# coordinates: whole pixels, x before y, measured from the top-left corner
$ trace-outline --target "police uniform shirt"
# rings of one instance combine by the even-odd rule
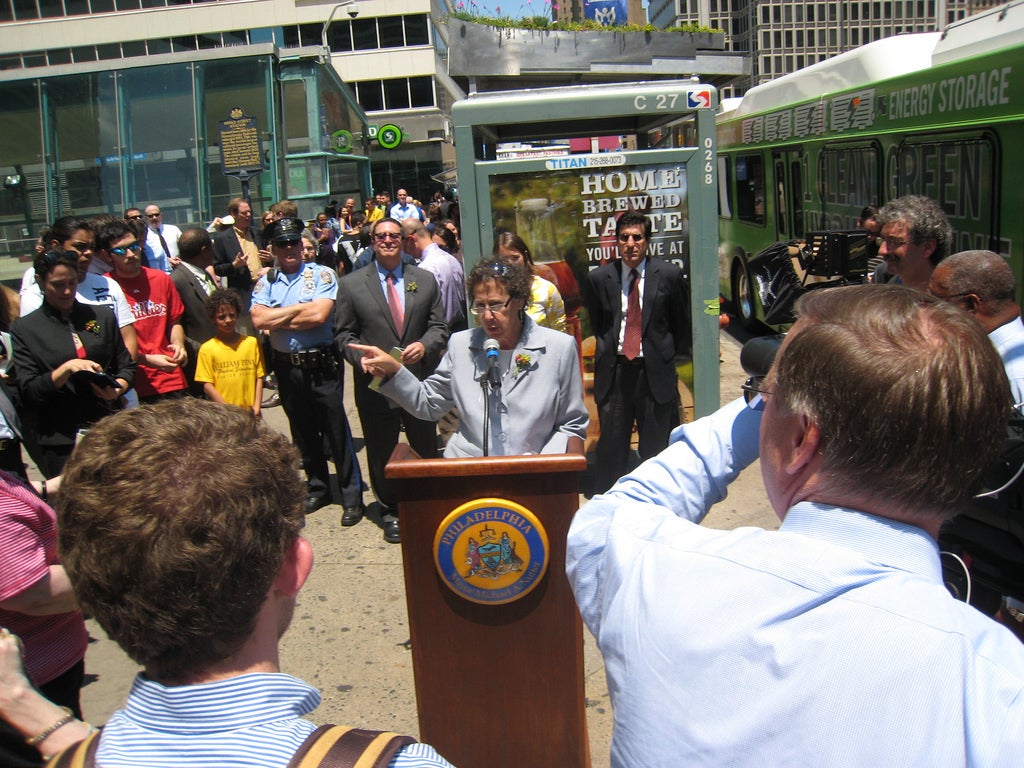
[[[338,288],[336,275],[330,268],[313,263],[303,265],[296,273],[289,275],[278,272],[275,280],[271,283],[265,275],[259,279],[253,289],[252,304],[276,308],[322,299],[336,300]],[[311,349],[333,343],[333,327],[329,319],[316,328],[297,330],[271,330],[270,335],[271,347],[280,352],[291,352]]]

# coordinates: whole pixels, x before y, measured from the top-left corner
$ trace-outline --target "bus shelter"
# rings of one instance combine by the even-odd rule
[[[717,170],[714,121],[719,97],[714,87],[690,80],[603,85],[592,85],[474,95],[453,105],[452,113],[458,169],[463,249],[467,271],[491,250],[497,232],[513,230],[527,242],[535,262],[548,264],[556,274],[570,320],[577,318],[586,368],[590,327],[580,294],[587,272],[616,257],[615,222],[624,211],[639,211],[649,216],[654,226],[648,256],[674,262],[683,268],[691,301],[692,357],[676,361],[681,378],[692,394],[693,416],[706,415],[719,407],[717,236]]]

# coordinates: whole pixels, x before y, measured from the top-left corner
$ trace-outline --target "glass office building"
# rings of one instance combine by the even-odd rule
[[[244,56],[228,47],[214,51],[177,52],[168,63],[126,67],[127,61],[96,62],[87,70],[60,75],[0,82],[0,103],[4,104],[0,145],[0,257],[29,255],[40,228],[62,215],[123,214],[125,207],[155,203],[163,209],[165,220],[182,226],[207,223],[226,212],[227,201],[243,191],[238,177],[225,175],[221,155],[221,124],[239,111],[256,121],[263,170],[249,180],[252,207],[259,213],[283,195],[297,201],[301,216],[312,217],[328,199],[358,194],[371,186],[365,115],[330,66],[323,66],[317,57],[280,57],[274,44],[244,46]],[[160,57],[139,58],[140,65]]]

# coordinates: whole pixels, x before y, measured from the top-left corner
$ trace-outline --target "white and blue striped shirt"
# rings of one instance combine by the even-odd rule
[[[116,711],[103,729],[97,759],[98,768],[136,768],[143,765],[152,768],[244,767],[283,768],[316,726],[302,717],[315,709],[321,701],[320,692],[299,679],[280,673],[252,673],[214,682],[171,687],[137,676],[124,708]],[[404,747],[390,763],[391,768],[453,768],[431,746],[416,743]]]

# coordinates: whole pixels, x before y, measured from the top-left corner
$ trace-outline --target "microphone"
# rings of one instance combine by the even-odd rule
[[[500,388],[501,375],[498,368],[499,360],[499,344],[494,338],[488,338],[484,344],[484,350],[486,355],[488,367],[487,372],[487,380],[493,391]]]

